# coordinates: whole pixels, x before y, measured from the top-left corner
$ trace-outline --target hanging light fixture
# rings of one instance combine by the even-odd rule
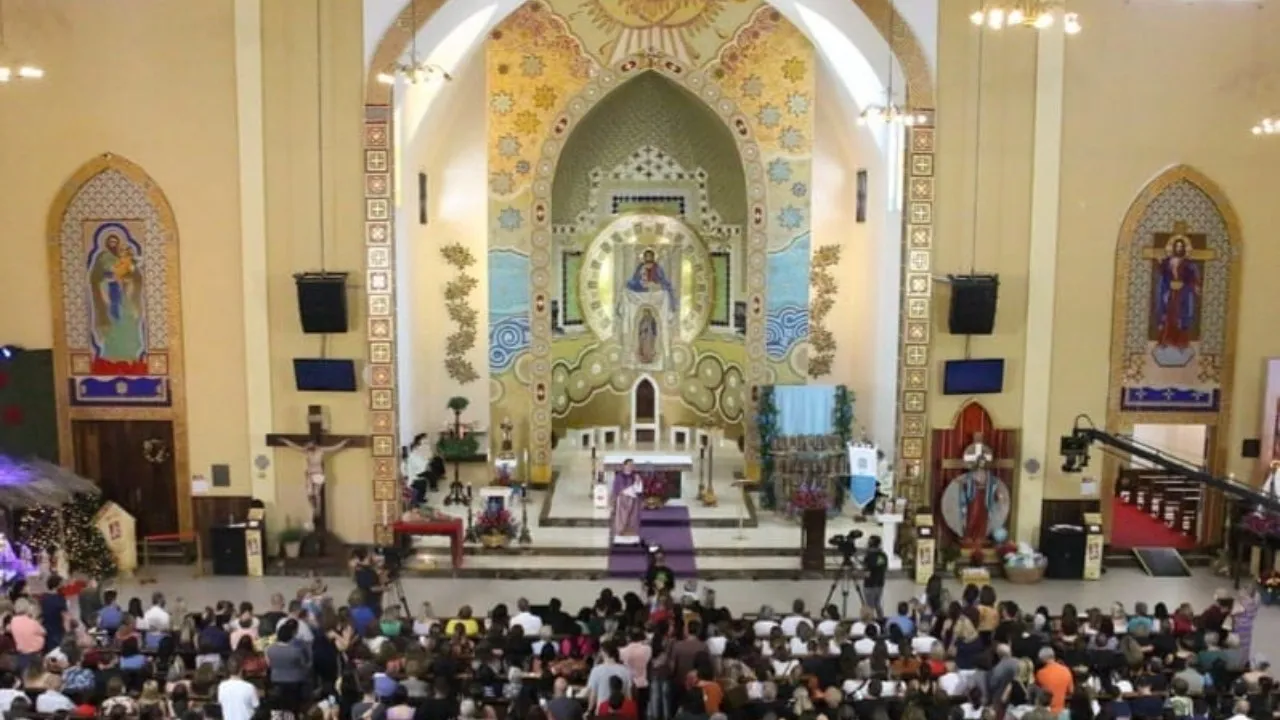
[[[858,121],[860,125],[889,125],[907,127],[928,123],[928,118],[924,114],[916,113],[900,106],[895,102],[894,83],[894,51],[893,42],[897,12],[891,0],[888,9],[889,13],[887,39],[888,46],[887,71],[888,81],[883,104],[869,105],[862,110]]]
[[[10,56],[6,42],[5,29],[5,18],[3,0],[0,0],[0,84],[5,84],[13,81],[26,80],[36,80],[44,77],[45,73],[43,69],[33,64],[24,62],[9,62]]]
[[[1280,117],[1274,118],[1269,118],[1263,119],[1252,128],[1252,135],[1275,135],[1280,134]]]
[[[417,44],[418,26],[416,10],[416,1],[410,0],[410,22],[411,42],[409,55],[404,61],[396,64],[390,72],[378,73],[377,80],[381,83],[387,85],[394,85],[398,77],[402,77],[411,84],[421,84],[438,75],[446,81],[451,81],[453,77],[438,64],[430,63],[424,58],[419,57]]]
[[[970,21],[977,26],[985,26],[993,30],[1000,30],[1013,27],[1028,27],[1041,30],[1053,27],[1057,21],[1057,16],[1061,15],[1064,32],[1069,35],[1078,34],[1083,29],[1078,13],[1064,11],[1064,3],[1060,0],[983,0],[982,8],[970,14]]]

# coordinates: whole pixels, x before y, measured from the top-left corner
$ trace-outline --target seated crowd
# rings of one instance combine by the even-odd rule
[[[633,720],[728,720],[953,720],[1141,718],[1273,718],[1273,682],[1266,659],[1248,657],[1232,627],[1234,600],[1224,597],[1199,613],[1188,605],[1078,610],[1067,604],[1054,616],[1044,606],[1028,612],[1012,601],[999,601],[993,588],[966,587],[959,602],[949,601],[939,579],[922,595],[880,618],[870,607],[848,620],[832,605],[813,618],[798,599],[788,615],[764,608],[757,614],[736,617],[688,594],[602,591],[594,604],[571,615],[556,598],[539,607],[519,598],[513,608],[497,603],[481,618],[464,606],[451,616],[437,617],[428,604],[413,618],[398,607],[383,607],[380,594],[356,590],[341,605],[317,581],[287,600],[277,593],[265,611],[227,601],[191,611],[157,592],[146,609],[137,597],[122,605],[115,591],[83,585],[76,612],[69,611],[60,580],[52,577],[40,591],[20,592],[0,602],[0,712],[6,717],[197,719],[432,720],[476,719],[575,720],[593,716]]]

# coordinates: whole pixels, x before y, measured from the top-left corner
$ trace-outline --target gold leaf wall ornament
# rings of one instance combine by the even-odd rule
[[[479,375],[472,363],[465,358],[466,353],[475,347],[477,338],[478,314],[469,302],[469,296],[478,285],[478,280],[465,271],[476,262],[472,252],[458,242],[441,247],[441,254],[446,264],[458,271],[457,276],[444,285],[445,309],[450,319],[457,325],[457,330],[446,337],[445,366],[448,376],[463,385],[479,380]]]
[[[834,306],[834,298],[839,288],[833,271],[840,259],[842,249],[838,244],[818,247],[811,258],[810,271],[811,295],[809,340],[811,351],[808,363],[808,373],[811,378],[820,378],[831,374],[836,348],[835,336],[826,328],[826,319]]]

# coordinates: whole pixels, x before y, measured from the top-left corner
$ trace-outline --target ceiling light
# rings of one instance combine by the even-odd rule
[[[1280,134],[1280,118],[1265,118],[1252,128],[1252,134],[1257,135],[1273,135]]]
[[[980,27],[984,26],[992,30],[1000,30],[1013,27],[1028,27],[1041,30],[1053,27],[1057,21],[1057,16],[1061,14],[1065,33],[1071,35],[1078,34],[1083,28],[1077,13],[1067,13],[1063,11],[1063,0],[984,0],[983,7],[970,15],[971,23]]]

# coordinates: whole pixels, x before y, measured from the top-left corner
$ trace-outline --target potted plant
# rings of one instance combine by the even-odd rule
[[[280,534],[280,541],[284,556],[288,559],[297,559],[300,555],[301,545],[305,535],[304,530],[290,522]]]
[[[489,548],[498,548],[505,547],[511,540],[515,539],[518,533],[518,526],[509,510],[503,508],[486,508],[475,521],[477,533],[482,544]]]

